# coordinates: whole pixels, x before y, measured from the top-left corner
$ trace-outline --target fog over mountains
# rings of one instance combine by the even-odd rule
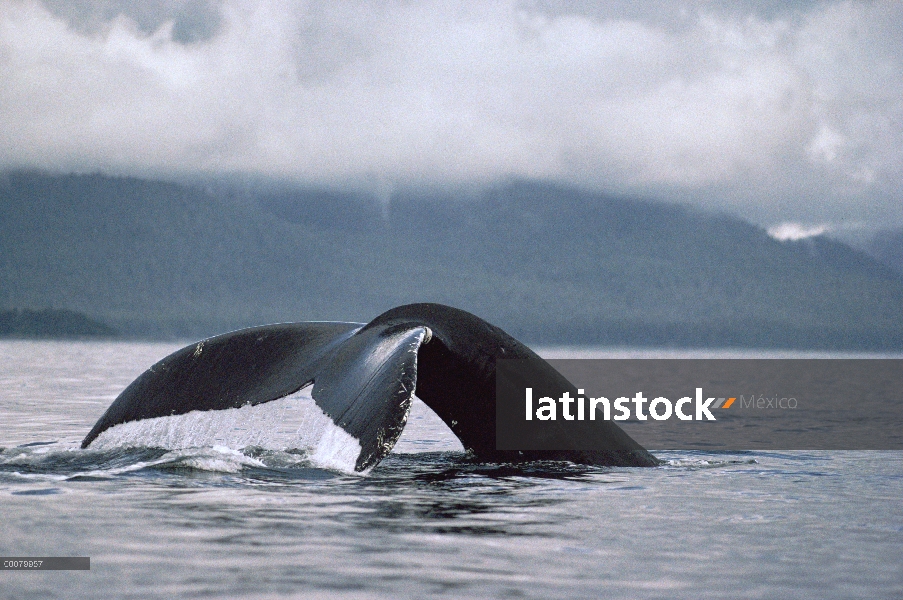
[[[381,199],[334,190],[293,187],[182,184],[98,175],[53,175],[34,171],[9,173],[0,180],[0,310],[58,308],[78,311],[110,325],[126,335],[201,337],[248,325],[297,320],[369,320],[394,305],[426,301],[440,302],[466,309],[533,343],[828,348],[903,348],[903,275],[867,254],[821,236],[789,243],[773,240],[765,231],[737,218],[684,207],[523,180],[463,190],[402,190]]]

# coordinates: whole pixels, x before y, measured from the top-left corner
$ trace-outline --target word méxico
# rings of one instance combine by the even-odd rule
[[[736,398],[718,398],[710,397],[703,400],[702,388],[696,388],[695,403],[693,398],[687,396],[679,399],[673,404],[668,398],[658,397],[651,400],[644,397],[642,392],[638,392],[633,398],[623,397],[616,398],[613,403],[604,397],[586,399],[582,396],[584,389],[578,389],[578,398],[573,398],[567,391],[556,401],[549,397],[542,397],[537,400],[537,406],[534,412],[533,389],[528,387],[525,392],[525,419],[530,422],[534,417],[539,420],[557,420],[557,404],[561,404],[561,415],[564,420],[585,420],[586,408],[588,408],[589,420],[596,420],[597,411],[601,405],[603,420],[612,420],[612,414],[612,407],[617,413],[613,417],[617,421],[627,420],[631,418],[630,402],[634,405],[636,419],[643,421],[651,417],[655,420],[667,420],[674,415],[681,420],[717,420],[708,408],[729,408]],[[688,414],[684,412],[684,407],[689,404],[693,405],[695,412]],[[572,405],[576,401],[576,416],[572,411]],[[648,402],[648,416],[644,411],[644,405]]]

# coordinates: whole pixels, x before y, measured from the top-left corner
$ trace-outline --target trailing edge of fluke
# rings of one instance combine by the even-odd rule
[[[362,448],[354,467],[363,472],[377,464],[390,452],[405,425],[415,392],[450,428],[466,448],[482,461],[507,462],[565,460],[583,464],[619,466],[654,466],[659,461],[612,422],[598,422],[590,435],[605,437],[603,450],[500,451],[496,449],[495,363],[499,359],[540,359],[533,351],[497,327],[465,311],[438,304],[412,304],[391,309],[365,325],[356,323],[318,322],[279,324],[250,328],[213,337],[184,348],[159,361],[130,384],[111,405],[82,442],[83,449],[110,427],[131,421],[182,414],[198,410],[218,410],[265,403],[285,397],[312,383],[312,399],[334,423],[359,441]],[[572,433],[551,431],[550,436],[562,436],[560,448],[576,447]],[[551,377],[562,378],[544,361]]]

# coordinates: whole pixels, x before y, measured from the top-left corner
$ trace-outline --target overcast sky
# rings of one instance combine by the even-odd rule
[[[800,231],[842,231],[903,223],[903,2],[475,2],[262,2],[142,0],[0,0],[0,168],[38,167],[52,170],[180,177],[198,174],[247,173],[306,182],[386,189],[399,185],[491,182],[512,177],[537,178],[727,210],[768,226],[795,222]]]

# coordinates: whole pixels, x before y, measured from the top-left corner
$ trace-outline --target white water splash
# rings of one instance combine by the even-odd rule
[[[203,471],[210,471],[224,473],[238,473],[245,467],[266,467],[265,463],[255,458],[247,456],[236,450],[221,446],[215,446],[211,448],[193,448],[189,450],[181,450],[168,453],[159,459],[147,464],[151,466],[158,466],[168,464],[183,466]]]
[[[183,450],[195,448],[215,448],[220,453],[254,447],[272,451],[301,450],[311,465],[354,474],[354,468],[361,451],[360,442],[335,424],[316,404],[311,395],[312,386],[308,386],[291,395],[262,405],[212,411],[195,411],[182,415],[153,418],[116,425],[102,433],[90,447],[99,450],[126,447],[157,447],[172,450]]]

